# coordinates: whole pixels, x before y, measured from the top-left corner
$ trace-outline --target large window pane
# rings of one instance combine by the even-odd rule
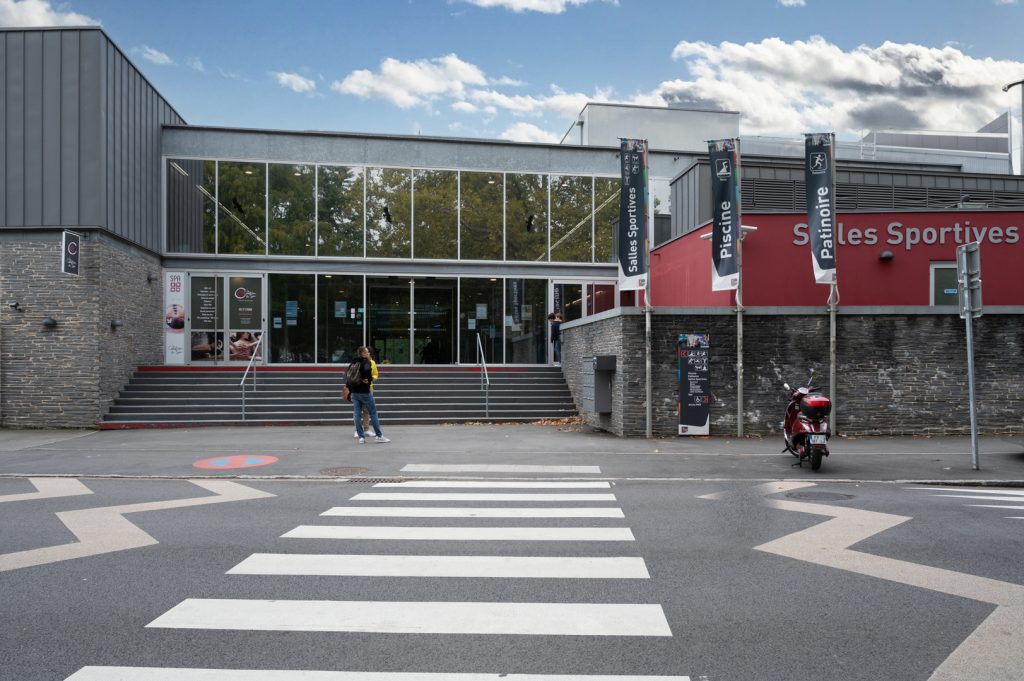
[[[457,212],[458,208],[457,195],[457,173],[453,171],[427,170],[416,170],[414,182],[414,257],[419,258],[448,259],[457,259]]]
[[[326,275],[318,276],[318,361],[322,363],[348,363],[355,359],[355,349],[363,344],[363,276]]]
[[[410,285],[409,278],[395,277],[367,277],[367,318],[368,330],[367,337],[368,345],[373,348],[377,362],[383,364],[409,364],[411,356],[410,349]]]
[[[390,169],[372,168],[367,170],[366,231],[366,248],[368,257],[410,258],[411,192],[411,169]]]
[[[613,230],[618,227],[619,213],[620,180],[616,178],[595,178],[595,262],[614,262],[613,237]]]
[[[456,302],[456,280],[430,277],[414,278],[413,302],[414,300],[413,329],[414,347],[413,360],[414,364],[455,364],[455,330],[454,321]]]
[[[318,200],[319,256],[336,256],[363,257],[363,223],[364,177],[362,168],[335,166],[318,166]]]
[[[503,364],[503,353],[502,294],[503,280],[496,278],[482,279],[462,278],[460,282],[460,363],[473,364],[477,363],[477,335],[480,335],[486,362],[490,364]]]
[[[314,362],[315,316],[314,302],[315,298],[315,280],[313,275],[269,274],[270,324],[270,362],[275,363],[310,363]]]
[[[169,252],[182,253],[214,253],[216,244],[215,238],[216,200],[216,163],[212,161],[168,159],[166,170],[166,183],[167,248]]]
[[[548,201],[548,187],[547,176],[527,174],[506,174],[506,260],[542,261],[547,259]]]
[[[269,164],[270,211],[269,218],[270,254],[285,255],[315,255],[315,226],[314,166],[309,165]]]
[[[524,279],[506,279],[505,329],[506,343],[505,363],[528,364],[544,364],[548,358],[546,345],[547,331],[546,280]]]
[[[501,260],[503,256],[503,174],[497,173],[462,172],[460,176],[461,216],[461,260]]]
[[[219,213],[218,232],[219,254],[265,254],[266,247],[266,166],[262,163],[228,162],[220,161],[218,165],[218,189]]]
[[[591,177],[571,176],[551,176],[551,260],[562,262],[591,262],[592,258],[591,246],[592,240],[592,189],[593,181]]]

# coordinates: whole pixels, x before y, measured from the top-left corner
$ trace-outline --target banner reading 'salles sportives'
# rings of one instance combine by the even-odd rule
[[[815,282],[821,284],[833,284],[837,282],[835,257],[836,249],[836,213],[834,160],[835,138],[834,133],[807,134],[805,140],[805,177],[808,218],[808,228],[812,253],[812,260]]]
[[[646,288],[647,264],[647,144],[645,140],[622,139],[620,152],[621,174],[620,213],[618,234],[619,290],[641,290]]]
[[[739,163],[739,139],[734,139],[709,141],[709,159],[711,178],[713,224],[712,235],[712,291],[737,290],[738,282],[737,244],[741,231]]]

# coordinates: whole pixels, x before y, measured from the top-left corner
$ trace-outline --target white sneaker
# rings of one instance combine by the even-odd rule
[[[359,438],[358,432],[354,432],[353,437],[355,438]]]
[[[358,440],[358,444],[364,444],[365,442],[365,438],[361,437],[359,437]]]
[[[391,441],[389,438],[382,436],[375,436],[375,441],[379,443],[387,443]]]

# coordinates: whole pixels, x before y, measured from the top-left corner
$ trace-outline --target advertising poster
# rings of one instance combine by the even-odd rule
[[[508,308],[511,312],[511,323],[507,325],[518,324],[522,323],[522,310],[524,290],[524,280],[520,279],[507,279],[507,302]]]
[[[709,339],[708,333],[699,334],[679,334],[677,343],[679,400],[679,435],[708,435],[710,423]]]
[[[712,291],[736,290],[738,285],[737,243],[741,232],[739,162],[739,139],[727,139],[709,142],[709,162],[711,177],[712,203]]]
[[[821,284],[833,284],[837,283],[835,258],[837,241],[836,234],[836,212],[834,166],[834,132],[823,134],[807,134],[805,138],[805,177],[808,224],[812,254],[812,260],[815,282]]]
[[[646,288],[647,260],[647,216],[648,198],[647,175],[647,144],[645,140],[623,139],[620,146],[621,176],[620,207],[618,235],[619,290],[641,290]]]
[[[184,364],[186,356],[185,351],[185,330],[186,312],[184,286],[184,274],[180,272],[166,272],[164,279],[164,299],[165,315],[164,319],[165,363],[169,365]]]
[[[78,275],[80,266],[80,252],[81,238],[79,234],[68,231],[64,231],[62,237],[62,272],[66,274]]]
[[[262,277],[231,277],[229,281],[230,295],[228,299],[229,307],[229,328],[233,331],[249,331],[262,330]]]

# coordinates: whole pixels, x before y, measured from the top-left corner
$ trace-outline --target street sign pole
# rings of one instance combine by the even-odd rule
[[[958,282],[961,317],[965,319],[966,331],[969,399],[971,438],[971,457],[973,470],[979,470],[976,408],[973,337],[973,318],[982,316],[980,265],[980,251],[978,241],[957,247]]]

